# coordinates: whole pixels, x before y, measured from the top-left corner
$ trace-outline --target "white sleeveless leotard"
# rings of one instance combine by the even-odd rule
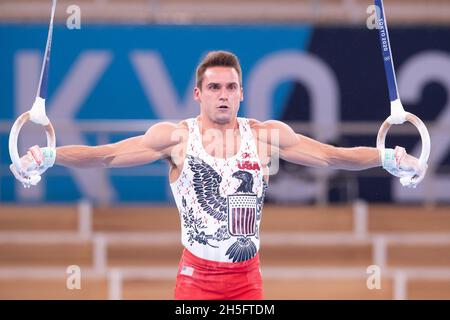
[[[187,119],[189,133],[187,149],[182,171],[178,179],[170,184],[179,213],[181,221],[182,243],[184,247],[196,256],[204,259],[222,262],[240,262],[253,258],[259,250],[260,243],[259,234],[259,229],[264,198],[267,187],[255,142],[248,120],[244,118],[237,118],[240,135],[240,147],[238,152],[230,158],[216,158],[207,153],[203,146],[197,119]]]

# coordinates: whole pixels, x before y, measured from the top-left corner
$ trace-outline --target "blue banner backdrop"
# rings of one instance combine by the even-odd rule
[[[57,130],[58,145],[107,143],[142,133],[145,127],[135,126],[137,120],[180,119],[195,116],[199,109],[192,97],[196,65],[208,50],[224,49],[235,52],[240,58],[244,75],[244,99],[239,114],[263,120],[272,118],[287,121],[301,121],[311,125],[309,132],[296,131],[339,146],[375,145],[376,133],[340,133],[340,123],[380,124],[389,114],[389,101],[377,31],[361,28],[314,27],[306,25],[213,25],[184,26],[82,25],[82,30],[70,30],[59,24],[54,29],[47,107],[47,112]],[[166,176],[167,166],[161,162],[139,168],[87,171],[55,167],[47,172],[37,191],[24,192],[8,172],[8,125],[21,113],[29,109],[35,96],[48,25],[2,24],[0,28],[0,120],[3,124],[0,134],[0,200],[4,202],[51,201],[76,201],[82,198],[101,201],[173,203]],[[428,122],[448,123],[446,114],[450,107],[450,80],[444,74],[450,74],[450,28],[391,28],[390,34],[400,93],[406,109]],[[397,182],[377,168],[374,175],[352,173],[357,183],[357,197],[372,201],[422,201],[421,190],[407,195],[396,189]],[[315,197],[303,184],[292,181],[285,194],[269,193],[273,201],[313,201]],[[417,134],[392,134],[388,145],[399,144],[413,151],[419,141]],[[435,158],[437,173],[449,163],[448,148],[443,146]],[[25,134],[20,150],[35,142],[36,134]],[[346,200],[330,186],[327,198],[331,201]],[[432,134],[432,140],[447,144],[440,131]],[[101,129],[106,120],[125,128]],[[450,198],[444,194],[437,194],[436,199],[443,202]],[[436,182],[436,186],[445,186],[450,179]],[[281,173],[292,170],[282,162]],[[280,184],[280,178],[274,177],[273,184]],[[340,176],[334,172],[332,179]]]

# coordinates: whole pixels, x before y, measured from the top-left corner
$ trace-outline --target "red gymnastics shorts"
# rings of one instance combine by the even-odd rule
[[[259,254],[252,258],[246,261],[234,263],[230,262],[218,262],[197,257],[186,249],[184,249],[180,262],[176,279],[175,296],[175,300],[263,300],[262,279],[259,266],[260,265]]]

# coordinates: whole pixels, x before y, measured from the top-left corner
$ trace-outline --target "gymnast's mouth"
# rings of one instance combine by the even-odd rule
[[[220,109],[226,109],[230,108],[226,105],[221,105],[217,107]]]

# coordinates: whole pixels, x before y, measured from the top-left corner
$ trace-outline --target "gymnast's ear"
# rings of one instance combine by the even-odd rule
[[[201,101],[201,92],[200,88],[196,87],[195,87],[193,91],[193,94],[194,100],[200,103]]]

